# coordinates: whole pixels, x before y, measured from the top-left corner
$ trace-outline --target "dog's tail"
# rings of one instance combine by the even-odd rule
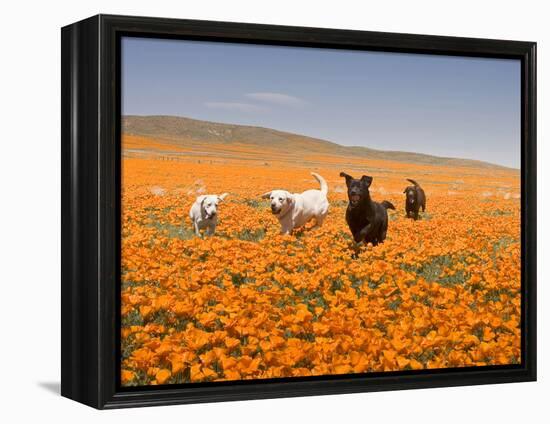
[[[316,180],[320,183],[321,189],[320,189],[323,194],[326,195],[327,195],[328,191],[328,185],[323,177],[316,173],[312,172],[311,175],[315,177]]]
[[[414,180],[412,179],[407,179],[407,181],[408,181],[414,185],[414,186],[419,187],[421,186]]]
[[[381,204],[384,208],[389,209],[395,210],[395,206],[390,202],[385,200],[381,202]]]

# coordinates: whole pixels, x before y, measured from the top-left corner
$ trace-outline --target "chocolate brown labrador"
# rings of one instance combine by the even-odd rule
[[[421,207],[424,213],[426,206],[426,196],[424,191],[416,181],[412,179],[406,179],[414,185],[406,187],[403,193],[406,194],[405,204],[406,216],[418,220],[419,216],[419,211]]]
[[[363,175],[360,179],[356,179],[341,171],[340,176],[346,178],[347,191],[349,203],[346,212],[346,221],[348,225],[356,243],[363,242],[367,243],[371,242],[375,246],[385,240],[388,227],[388,216],[387,209],[395,209],[394,205],[388,201],[384,201],[380,203],[375,202],[371,200],[369,189],[373,179],[371,176]]]

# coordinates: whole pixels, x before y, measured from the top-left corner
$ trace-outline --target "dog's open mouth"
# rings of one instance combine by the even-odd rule
[[[350,203],[354,206],[358,204],[360,200],[360,195],[355,194],[350,196]]]
[[[277,215],[279,214],[281,210],[279,209],[272,209],[271,212],[272,210],[272,214]]]

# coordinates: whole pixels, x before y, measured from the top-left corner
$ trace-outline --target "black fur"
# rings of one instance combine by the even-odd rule
[[[405,188],[404,193],[406,194],[405,199],[405,204],[406,216],[414,218],[416,221],[419,217],[419,211],[421,207],[423,212],[425,212],[426,204],[426,196],[424,191],[415,180],[408,179],[406,180],[414,184]]]
[[[371,242],[375,246],[385,240],[388,226],[388,216],[387,209],[395,209],[394,205],[387,201],[378,203],[371,200],[369,189],[373,179],[372,177],[363,175],[360,179],[356,179],[341,171],[340,176],[345,177],[346,181],[349,202],[346,212],[346,221],[348,225],[356,243],[363,241],[367,243]]]

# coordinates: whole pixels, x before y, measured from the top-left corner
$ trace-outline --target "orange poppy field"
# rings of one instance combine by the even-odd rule
[[[189,144],[184,147],[158,139],[127,135],[123,136],[122,183],[121,326],[121,385],[132,386],[278,378],[513,364],[520,362],[520,178],[518,170],[495,167],[464,167],[379,160],[317,152],[305,156],[266,147],[260,150],[236,143]],[[390,200],[397,209],[389,211],[389,225],[386,242],[375,247],[355,244],[345,221],[347,195],[342,170],[356,177],[372,175],[371,196],[374,201]],[[280,224],[260,194],[278,187],[295,193],[320,186],[310,173],[322,174],[329,186],[330,211],[321,228],[312,228],[313,222],[289,235],[280,235]],[[195,237],[188,211],[198,195],[229,193],[218,207],[219,222],[214,236]],[[427,205],[418,222],[406,217],[404,209],[406,178],[416,179],[427,193]]]

